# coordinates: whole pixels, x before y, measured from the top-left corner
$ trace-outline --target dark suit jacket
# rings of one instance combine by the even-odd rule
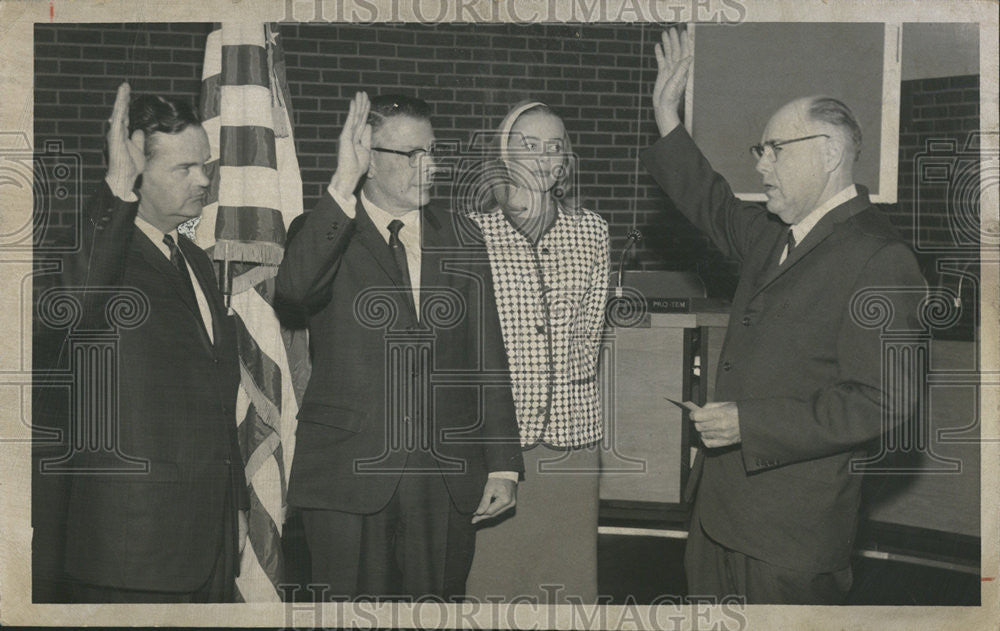
[[[738,403],[742,444],[707,452],[695,509],[706,532],[719,543],[753,557],[788,568],[822,572],[846,568],[854,538],[860,495],[860,475],[849,473],[849,462],[862,446],[902,420],[900,408],[884,415],[882,328],[862,326],[851,310],[852,297],[863,290],[885,286],[892,313],[887,326],[895,330],[918,330],[917,311],[925,286],[913,254],[859,186],[859,195],[831,211],[807,235],[781,267],[776,266],[789,227],[759,205],[741,203],[703,157],[686,131],[680,126],[641,154],[642,162],[682,213],[703,230],[723,253],[739,261],[741,269],[717,376],[716,400]]]
[[[358,200],[355,219],[349,218],[326,191],[315,209],[293,220],[283,263],[277,277],[278,303],[307,312],[313,371],[301,407],[288,494],[289,505],[363,513],[377,512],[389,502],[413,448],[400,440],[412,427],[420,427],[428,442],[415,448],[435,456],[457,509],[471,513],[479,502],[488,471],[523,471],[505,352],[495,305],[489,264],[478,228],[466,220],[461,222],[452,213],[422,208],[421,318],[416,318],[409,289],[401,287],[402,278],[386,243]],[[407,346],[420,351],[400,354],[397,350]]]
[[[215,342],[211,344],[194,301],[183,289],[180,274],[134,223],[139,204],[119,201],[104,184],[85,210],[82,250],[65,258],[57,287],[109,287],[110,293],[80,292],[84,313],[76,329],[107,327],[106,305],[116,289],[136,288],[148,303],[148,316],[139,326],[118,329],[117,362],[117,418],[100,418],[117,428],[119,453],[132,462],[146,462],[147,472],[94,474],[96,468],[120,469],[129,465],[108,449],[76,454],[73,463],[89,471],[68,475],[68,505],[66,509],[66,571],[76,580],[104,586],[151,591],[195,591],[207,580],[223,539],[224,511],[250,507],[236,431],[235,406],[239,376],[235,326],[226,314],[210,260],[202,250],[182,236],[178,242],[211,307]],[[97,379],[81,386],[93,393],[103,384]],[[47,501],[38,494],[33,501]]]

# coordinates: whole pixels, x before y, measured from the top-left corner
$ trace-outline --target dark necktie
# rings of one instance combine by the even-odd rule
[[[400,272],[404,287],[408,289],[411,287],[406,252],[404,246],[399,238],[399,232],[403,228],[404,224],[401,220],[395,219],[388,224],[388,229],[390,233],[390,237],[388,243],[397,266]]]
[[[170,263],[177,269],[188,292],[189,297],[196,306],[197,300],[192,282],[184,257],[178,245],[170,234],[165,234],[163,238],[163,243],[168,247],[170,254]]]
[[[787,233],[787,250],[786,255],[784,261],[787,261],[791,255],[796,245],[796,241],[793,232],[790,227]]]

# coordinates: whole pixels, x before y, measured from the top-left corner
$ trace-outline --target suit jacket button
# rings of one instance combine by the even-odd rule
[[[407,415],[403,417],[404,422],[409,423],[411,422],[411,417]]]
[[[335,222],[332,222],[331,227],[332,230],[336,230],[339,228],[339,224],[337,221],[333,221]]]
[[[231,465],[231,461],[229,458],[225,458],[227,459],[224,459],[224,464],[228,466],[229,465]]]
[[[744,316],[741,321],[742,326],[750,326],[751,322],[751,320],[749,316]]]
[[[722,366],[723,370],[727,372],[731,370],[732,368],[732,363],[728,360],[724,362]]]

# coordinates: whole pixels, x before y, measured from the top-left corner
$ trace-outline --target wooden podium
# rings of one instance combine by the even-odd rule
[[[692,313],[647,313],[629,326],[610,326],[602,350],[601,372],[606,435],[604,443],[600,489],[602,504],[617,508],[639,507],[685,511],[683,489],[688,477],[691,459],[689,420],[685,411],[666,400],[705,402],[711,398],[714,387],[714,370],[722,345],[728,320],[728,311],[719,307],[699,311],[696,304]]]

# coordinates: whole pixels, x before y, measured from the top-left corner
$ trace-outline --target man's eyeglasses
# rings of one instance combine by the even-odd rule
[[[388,153],[407,157],[409,165],[412,167],[418,166],[423,156],[429,156],[433,158],[440,157],[444,152],[436,146],[430,149],[416,148],[409,151],[404,151],[378,147],[372,147],[371,150],[384,153]]]
[[[798,142],[821,137],[829,138],[828,134],[817,134],[804,137],[781,141],[777,141],[771,140],[753,145],[749,149],[752,155],[758,160],[762,157],[766,155],[770,161],[776,160],[777,154],[781,147],[785,145]]]

